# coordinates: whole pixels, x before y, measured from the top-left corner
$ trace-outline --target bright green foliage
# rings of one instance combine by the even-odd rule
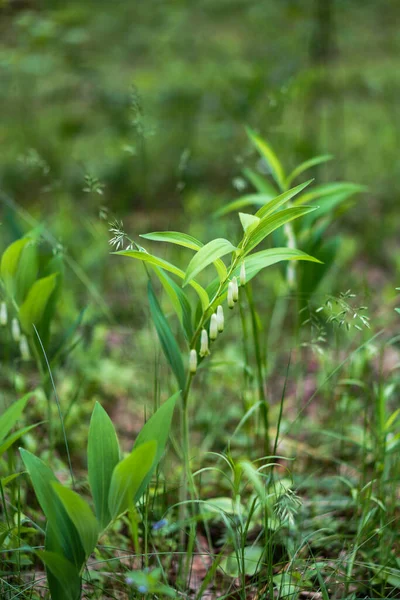
[[[77,530],[87,558],[93,551],[96,544],[99,533],[99,527],[91,509],[87,503],[76,493],[58,483],[53,483],[53,487],[67,514]]]
[[[231,244],[227,239],[219,238],[210,242],[197,251],[187,267],[185,277],[183,284],[185,286],[204,269],[221,257],[236,251],[236,247]],[[226,271],[221,274],[226,278],[227,274]]]
[[[1,260],[0,275],[0,287],[2,300],[7,307],[8,320],[11,324],[12,319],[17,319],[23,332],[26,336],[28,346],[32,351],[34,345],[40,351],[40,344],[35,331],[35,327],[45,348],[51,354],[49,347],[51,325],[55,315],[57,301],[61,291],[63,280],[63,258],[60,254],[53,256],[52,254],[48,255],[39,250],[40,238],[35,229],[27,236],[11,244],[3,253]],[[43,361],[41,350],[38,354]]]
[[[101,529],[105,529],[111,520],[111,516],[108,506],[108,496],[112,474],[114,469],[118,463],[120,458],[120,453],[118,440],[113,423],[106,412],[97,401],[90,422],[87,453],[88,461],[88,477],[94,502],[96,513]]]
[[[79,600],[81,595],[82,575],[87,560],[95,548],[100,534],[125,512],[133,508],[142,495],[165,449],[176,398],[172,396],[153,416],[144,427],[131,453],[124,460],[119,461],[119,446],[113,425],[102,407],[96,403],[91,420],[88,447],[88,459],[89,479],[94,501],[96,517],[85,499],[59,482],[50,468],[39,458],[24,449],[20,449],[22,459],[31,479],[37,499],[47,520],[45,551],[37,553],[46,565],[49,588],[53,600]],[[0,419],[0,426],[7,435],[7,430],[18,417],[23,409],[24,403],[20,401],[13,406],[13,414],[9,413],[7,427],[4,418]]]
[[[142,483],[148,474],[152,469],[155,459],[157,450],[157,440],[152,440],[134,449],[131,453],[116,466],[113,472],[110,484],[108,500],[109,509],[112,519],[115,520],[124,513],[133,508],[138,498]]]

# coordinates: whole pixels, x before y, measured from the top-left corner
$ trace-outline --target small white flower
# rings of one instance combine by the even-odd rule
[[[208,335],[206,330],[204,328],[201,333],[201,338],[200,353],[199,353],[201,357],[207,356],[209,353]]]
[[[234,289],[234,285],[232,281],[230,281],[228,285],[228,289],[227,296],[228,305],[229,309],[233,309],[235,302],[233,297]]]
[[[189,370],[191,374],[195,374],[197,370],[197,353],[195,349],[193,349],[190,351],[189,360]]]
[[[21,356],[24,361],[28,361],[30,358],[30,352],[28,343],[27,339],[25,335],[21,335],[19,345]]]
[[[2,302],[0,308],[0,325],[4,326],[5,324],[6,326],[8,318],[7,313],[7,306],[5,302]]]
[[[11,327],[12,337],[15,342],[19,342],[21,335],[19,323],[17,319],[13,317]]]
[[[246,284],[246,274],[245,263],[243,262],[241,266],[240,273],[240,285],[243,286]]]
[[[223,332],[224,328],[224,315],[223,308],[220,304],[220,306],[218,306],[216,315],[217,317],[217,322],[218,332]]]
[[[210,323],[209,336],[211,341],[213,341],[217,338],[218,332],[218,322],[217,315],[214,313],[211,317]]]
[[[236,302],[238,301],[239,297],[239,291],[237,279],[236,277],[233,277],[232,281],[233,285],[233,301]]]

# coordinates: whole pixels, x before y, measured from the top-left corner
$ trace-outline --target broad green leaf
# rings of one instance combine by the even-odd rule
[[[30,239],[26,237],[13,242],[10,246],[7,247],[2,256],[0,266],[0,273],[8,292],[13,295],[15,291],[15,279],[20,258],[23,248],[29,243]]]
[[[32,395],[31,393],[27,394],[17,401],[12,403],[5,411],[0,417],[0,442],[5,438],[20,418],[29,399]]]
[[[260,220],[258,217],[251,214],[243,213],[239,213],[239,216],[244,232],[248,234],[259,224]]]
[[[148,288],[148,295],[151,315],[165,356],[172,369],[181,390],[183,390],[186,382],[185,373],[181,352],[167,320],[162,310],[154,293],[151,282],[149,279]]]
[[[59,483],[54,482],[52,485],[66,512],[73,523],[80,537],[83,548],[84,548],[86,557],[89,557],[96,545],[99,533],[99,528],[98,523],[91,509],[84,499],[80,497],[77,493],[65,487]]]
[[[257,212],[256,215],[259,219],[264,218],[269,215],[276,211],[284,204],[290,200],[299,193],[313,181],[312,179],[291,189],[286,191],[262,206]]]
[[[222,238],[218,238],[213,240],[204,246],[194,255],[187,268],[183,284],[183,286],[187,285],[193,278],[205,268],[219,258],[229,253],[235,252],[237,248],[232,245],[228,240]]]
[[[165,450],[169,435],[175,406],[177,400],[180,395],[179,391],[161,405],[158,409],[142,428],[135,441],[134,449],[150,441],[157,441],[157,450],[153,466],[144,480],[138,492],[139,498],[148,484]]]
[[[130,455],[121,461],[115,468],[113,472],[109,493],[109,509],[113,520],[114,520],[133,507],[139,498],[139,491],[144,480],[153,467],[157,451],[157,442],[153,440],[141,445],[133,450]]]
[[[262,546],[252,546],[250,547],[245,547],[242,555],[242,550],[232,553],[225,559],[221,563],[220,567],[228,576],[236,578],[244,571],[245,574],[249,576],[253,576],[262,568],[263,564],[262,559],[266,549]]]
[[[249,281],[255,277],[262,269],[266,268],[282,261],[300,260],[321,263],[318,259],[311,256],[295,248],[270,248],[247,256],[244,260],[246,272],[246,280]],[[240,272],[240,267],[234,270],[234,275],[239,276]]]
[[[161,232],[154,232],[146,234],[141,234],[140,237],[154,241],[166,242],[185,247],[197,251],[204,246],[204,244],[192,236],[184,233],[167,231]],[[214,263],[220,277],[223,278],[226,274],[226,268],[222,260],[217,259]]]
[[[55,600],[80,600],[81,594],[81,578],[79,572],[74,565],[63,556],[55,552],[45,550],[35,552],[45,565],[47,570],[52,574],[53,578],[49,577],[49,581],[51,593],[51,597]],[[52,586],[50,582],[54,582]]]
[[[45,311],[47,303],[56,286],[57,274],[53,274],[37,280],[30,289],[26,298],[20,309],[19,316],[20,321],[25,333],[32,334],[34,324],[37,327],[40,323]]]
[[[270,199],[274,198],[278,193],[274,186],[262,175],[250,168],[243,169],[243,174],[250,182],[259,193],[269,196],[269,200]]]
[[[262,206],[271,200],[274,196],[262,194],[251,194],[239,198],[235,200],[230,202],[219,209],[215,213],[215,217],[219,217],[232,212],[235,212],[248,206]]]
[[[52,484],[59,483],[51,469],[40,459],[24,449],[20,448],[20,453],[26,469],[30,476],[37,499],[44,513],[53,532],[53,545],[57,544],[62,550],[66,558],[76,566],[79,570],[85,562],[85,553],[78,533],[74,525],[56,494]],[[47,548],[51,550],[55,548]]]
[[[39,267],[39,263],[36,242],[31,241],[23,247],[17,269],[15,280],[15,293],[16,301],[19,305],[23,302],[29,290],[34,283],[37,277]]]
[[[106,412],[97,401],[91,417],[88,440],[87,456],[88,460],[88,478],[94,502],[97,517],[102,530],[106,528],[111,520],[111,516],[108,506],[108,495],[113,471],[119,460],[119,446],[117,437],[113,423]]]
[[[191,305],[185,293],[167,274],[163,269],[157,267],[153,267],[154,271],[159,279],[171,302],[177,314],[188,342],[191,340],[193,334],[192,317]]]
[[[275,214],[268,216],[261,220],[259,224],[251,234],[244,249],[246,255],[275,230],[289,222],[302,216],[314,210],[314,207],[307,207],[296,207],[285,209]]]
[[[247,134],[261,156],[267,163],[271,171],[273,177],[281,190],[283,191],[285,187],[285,174],[282,166],[279,160],[269,144],[253,131],[249,128],[247,128]]]
[[[326,162],[332,160],[333,156],[331,155],[322,155],[310,159],[302,163],[296,167],[288,177],[286,183],[287,187],[301,174],[307,170],[313,167]]]
[[[167,271],[172,273],[183,279],[185,278],[185,273],[181,269],[162,259],[154,256],[146,252],[142,252],[130,250],[126,250],[122,251],[116,252],[114,254],[131,257],[162,268]],[[208,307],[209,301],[207,293],[203,287],[193,280],[189,283],[197,293],[201,301],[204,310]]]

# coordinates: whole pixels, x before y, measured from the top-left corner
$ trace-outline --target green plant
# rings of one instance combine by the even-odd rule
[[[46,566],[48,584],[53,600],[77,600],[81,597],[82,577],[88,559],[92,553],[100,536],[127,512],[133,515],[137,504],[150,480],[165,450],[176,399],[176,395],[165,402],[147,422],[137,437],[131,453],[121,460],[118,440],[112,422],[100,404],[96,404],[92,414],[87,447],[88,475],[95,511],[94,515],[90,506],[82,496],[60,483],[52,471],[41,459],[24,449],[20,450],[22,459],[31,479],[37,499],[47,520],[45,549],[35,552]]]
[[[126,243],[128,247],[115,253],[142,261],[149,275],[149,266],[158,278],[168,296],[180,322],[185,342],[182,350],[154,293],[153,285],[149,278],[148,291],[151,315],[165,356],[175,376],[181,395],[181,437],[186,477],[181,496],[182,504],[187,500],[187,482],[189,482],[192,501],[196,494],[191,472],[190,457],[189,400],[192,382],[198,369],[210,352],[210,348],[224,328],[223,304],[227,302],[229,309],[233,309],[239,298],[239,285],[243,287],[263,269],[281,261],[304,260],[314,262],[319,260],[295,248],[274,248],[253,252],[268,236],[281,227],[313,211],[314,207],[302,206],[283,209],[285,204],[308,185],[302,184],[266,202],[255,214],[239,213],[243,234],[241,240],[235,244],[224,238],[217,238],[205,244],[188,234],[172,231],[156,232],[140,235],[145,240],[171,243],[196,252],[184,270],[149,252],[125,234],[122,228],[112,227],[113,238],[110,243],[118,248]],[[217,270],[217,277],[204,287],[197,279],[210,264]],[[268,455],[270,449],[268,404],[264,401],[263,406],[265,448]],[[196,292],[197,302],[187,291],[188,285]],[[180,286],[169,276],[170,272],[182,282]],[[231,261],[227,264],[221,259],[229,255]]]
[[[302,219],[295,223],[287,222],[283,229],[288,248],[296,248],[299,243],[302,249],[309,254],[318,256],[323,262],[305,269],[290,264],[287,271],[287,281],[290,288],[296,288],[296,292],[303,301],[309,298],[332,267],[338,254],[340,242],[340,237],[325,239],[326,231],[339,214],[343,213],[349,206],[349,200],[356,194],[364,190],[364,186],[346,182],[333,182],[319,185],[297,196],[292,205],[297,208],[306,205],[315,206],[315,211],[309,213]],[[323,155],[311,158],[300,164],[288,174],[279,158],[269,143],[249,128],[247,132],[251,143],[259,154],[268,173],[268,177],[250,168],[244,168],[244,174],[257,193],[244,196],[225,205],[216,214],[223,215],[235,210],[249,206],[262,206],[278,193],[284,194],[296,180],[309,170],[332,159],[332,155]],[[275,234],[275,244],[282,244],[282,232],[278,230]]]

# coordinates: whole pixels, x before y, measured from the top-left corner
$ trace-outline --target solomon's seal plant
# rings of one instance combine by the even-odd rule
[[[233,241],[223,238],[216,238],[205,244],[188,234],[174,231],[159,231],[140,235],[143,239],[150,242],[167,243],[185,247],[194,254],[184,269],[177,266],[142,247],[123,232],[122,227],[117,231],[114,223],[112,227],[113,238],[111,244],[116,246],[117,254],[143,262],[149,278],[148,292],[151,315],[165,356],[175,376],[181,394],[183,454],[185,458],[187,478],[191,481],[189,458],[189,443],[188,404],[191,385],[198,368],[210,353],[210,344],[224,328],[223,306],[226,301],[229,309],[234,309],[239,297],[239,284],[243,287],[265,268],[282,261],[320,261],[296,248],[286,247],[269,248],[257,251],[259,245],[281,227],[314,211],[314,206],[294,206],[286,207],[287,203],[309,185],[309,181],[268,199],[254,214],[238,213],[243,232],[240,241]],[[152,284],[152,273],[158,278],[170,300],[181,326],[186,347],[181,348],[157,299]],[[197,278],[206,268],[213,266],[217,275],[204,287]],[[266,422],[265,433],[268,449],[268,418]],[[127,247],[121,251],[121,245],[126,242]]]

